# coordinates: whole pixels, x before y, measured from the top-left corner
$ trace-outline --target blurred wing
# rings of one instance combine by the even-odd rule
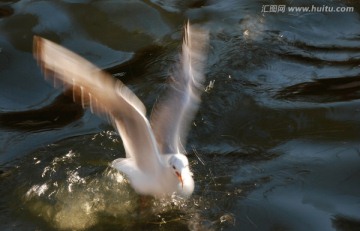
[[[134,158],[140,169],[146,171],[153,171],[159,162],[159,158],[155,140],[148,121],[145,116],[145,108],[141,101],[120,81],[96,67],[78,55],[58,45],[45,39],[35,36],[34,39],[34,55],[45,74],[46,77],[53,77],[54,86],[63,86],[72,88],[73,96],[74,101],[80,101],[83,107],[90,106],[91,111],[97,114],[106,116],[116,127],[121,137],[128,157]]]
[[[204,80],[204,76],[203,71],[206,59],[206,52],[208,44],[208,35],[207,31],[189,25],[189,22],[185,28],[184,40],[182,47],[182,53],[180,62],[171,77],[171,83],[163,101],[160,101],[156,106],[151,116],[151,123],[158,145],[160,153],[184,153],[185,140],[191,121],[195,115],[201,101],[200,96],[203,89],[202,84]]]

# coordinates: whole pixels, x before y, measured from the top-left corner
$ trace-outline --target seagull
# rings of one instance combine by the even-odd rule
[[[175,194],[185,198],[191,196],[195,186],[188,159],[184,153],[185,139],[191,122],[200,104],[204,78],[203,71],[206,59],[206,53],[208,42],[208,33],[199,27],[187,23],[184,27],[184,35],[181,55],[178,62],[175,66],[169,79],[170,84],[165,94],[164,100],[157,102],[148,121],[144,105],[135,94],[120,81],[71,51],[57,44],[38,36],[34,36],[34,56],[45,75],[45,79],[52,80],[55,87],[61,87],[72,91],[74,101],[81,103],[82,107],[88,106],[92,113],[108,118],[120,135],[126,154],[126,158],[119,158],[112,161],[111,166],[125,175],[133,188],[138,194],[152,196],[159,198]]]

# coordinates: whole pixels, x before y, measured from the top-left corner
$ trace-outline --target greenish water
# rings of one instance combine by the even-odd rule
[[[226,0],[178,1],[174,0],[114,1],[69,0],[64,1],[0,1],[0,230],[272,230],[326,230],[347,231],[360,230],[360,96],[359,91],[360,55],[360,5],[356,0],[275,1]],[[125,155],[120,138],[106,122],[83,109],[45,81],[32,55],[32,36],[39,35],[61,44],[76,52],[120,79],[136,93],[150,111],[166,86],[168,76],[181,48],[182,28],[187,19],[208,29],[210,33],[210,48],[206,72],[206,86],[212,86],[203,94],[201,106],[189,133],[187,149],[196,184],[194,195],[186,201],[176,198],[161,201],[149,199],[143,207],[140,199],[121,176],[107,166],[112,160]],[[288,12],[266,12],[271,5],[305,6],[354,7],[353,12]]]

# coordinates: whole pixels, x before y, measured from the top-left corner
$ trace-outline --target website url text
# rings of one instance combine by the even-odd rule
[[[314,5],[310,6],[296,6],[276,5],[263,5],[262,8],[261,12],[266,13],[283,13],[287,12],[294,13],[310,13],[315,12],[320,13],[324,12],[333,13],[341,13],[354,12],[354,7],[344,6],[335,7],[333,6],[325,6],[327,5],[317,6]]]

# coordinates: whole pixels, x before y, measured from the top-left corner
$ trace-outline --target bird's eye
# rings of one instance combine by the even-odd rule
[[[176,169],[174,165],[171,166],[173,167],[171,168]]]

